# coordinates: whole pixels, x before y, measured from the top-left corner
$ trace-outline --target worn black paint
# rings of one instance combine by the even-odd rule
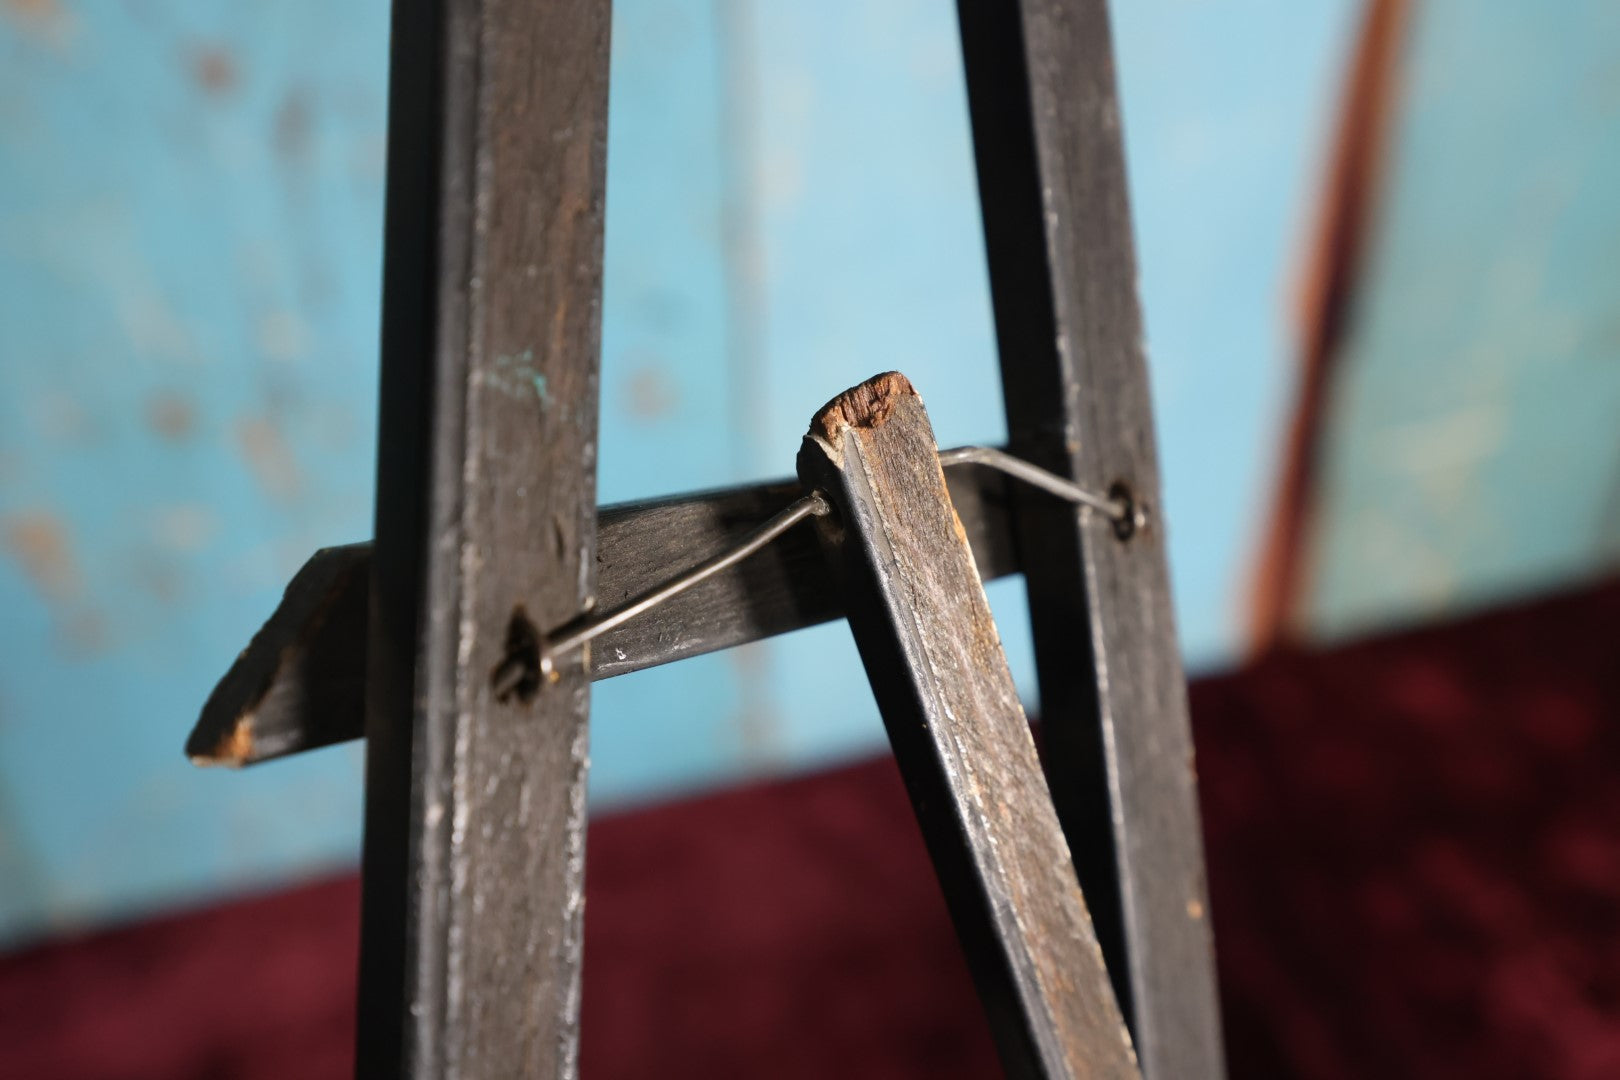
[[[576,1073],[588,682],[577,670],[526,705],[497,703],[487,687],[513,612],[521,606],[542,623],[562,622],[589,603],[594,580],[596,430],[609,17],[607,0],[395,0],[392,41],[378,489],[368,657],[367,790],[358,1069],[365,1076],[562,1077]]]
[[[1186,698],[1170,603],[1156,460],[1106,0],[957,0],[1011,451],[1094,490],[1127,489],[1147,524],[1123,540],[1097,515],[1023,492],[1015,524],[1032,615],[1049,781],[1146,1074],[1152,1080],[1220,1077],[1223,1067]]]
[[[830,557],[841,573],[848,619],[1007,1072],[1013,1077],[1138,1077],[1130,1042],[1079,887],[974,560],[948,496],[926,413],[906,379],[891,372],[853,389],[818,415],[800,454],[801,478],[822,491],[838,512],[820,526]]]
[[[371,544],[357,544],[319,550],[293,580],[279,606],[212,693],[187,741],[187,754],[200,764],[249,765],[363,736]],[[791,530],[769,548],[591,643],[590,678],[599,680],[785,633],[841,617],[844,611],[810,527]],[[602,508],[598,520],[597,609],[608,610],[667,579],[675,568],[692,566],[726,549],[801,493],[797,482],[781,482]],[[951,492],[986,580],[1017,572],[1005,514],[1008,482],[999,472],[966,463],[945,470]]]
[[[568,1075],[573,1068],[583,796],[584,672],[523,707],[539,724],[511,724],[487,684],[515,612],[558,626],[590,601],[608,2],[531,3],[520,0],[396,0],[393,34],[378,503],[368,647],[357,656],[306,655],[291,665],[255,659],[222,694],[256,701],[255,723],[294,716],[303,727],[265,726],[243,761],[356,735],[352,722],[318,730],[310,716],[354,716],[354,667],[367,664],[368,776],[359,1071],[367,1075]],[[1129,490],[1149,525],[1123,538],[1085,512],[1026,495],[1017,513],[1018,559],[1028,574],[1052,780],[1060,817],[1094,906],[1098,932],[1150,1078],[1219,1076],[1221,1064],[1183,688],[1171,622],[1105,0],[959,0],[1012,450],[1091,489]],[[836,614],[790,582],[780,606],[750,607],[741,621],[714,614],[771,584],[716,578],[713,610],[694,611],[691,655]],[[352,623],[357,589],[327,581],[298,601],[311,619],[281,622],[303,648]],[[192,744],[209,753],[243,747],[235,725]],[[542,804],[538,828],[507,827],[536,791]],[[776,568],[777,583],[802,573],[789,560]]]

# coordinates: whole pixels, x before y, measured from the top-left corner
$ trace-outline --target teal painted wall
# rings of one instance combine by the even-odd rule
[[[359,758],[351,747],[252,775],[209,775],[185,769],[177,742],[220,666],[228,663],[312,547],[369,532],[374,419],[386,33],[381,4],[197,3],[0,5],[0,574],[0,934],[15,938],[353,859]]]
[[[1425,0],[1416,7],[1378,227],[1324,433],[1325,464],[1307,616],[1318,638],[1351,636],[1391,624],[1441,617],[1612,572],[1620,562],[1620,128],[1620,6],[1604,0],[1527,5],[1509,0]]]
[[[239,774],[195,771],[179,748],[200,703],[310,550],[369,532],[374,429],[387,5],[183,0],[99,4],[10,0],[0,13],[0,939],[11,941],[353,863],[358,844],[359,755],[349,746]],[[614,28],[603,359],[602,497],[608,501],[788,473],[808,414],[835,391],[882,368],[901,367],[920,385],[944,442],[999,439],[1002,432],[961,70],[949,0],[793,4],[764,0],[618,0]],[[1288,386],[1287,284],[1356,6],[1351,0],[1141,0],[1117,6],[1116,33],[1182,636],[1192,665],[1219,665],[1237,648],[1237,600],[1271,469],[1267,458]],[[598,685],[594,704],[592,796],[600,808],[873,750],[883,738],[845,631],[835,626]],[[1024,686],[1029,664],[1017,582],[991,590]]]

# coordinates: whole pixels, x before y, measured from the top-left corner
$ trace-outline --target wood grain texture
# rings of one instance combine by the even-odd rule
[[[575,1075],[582,906],[588,680],[577,664],[530,700],[495,701],[489,681],[514,627],[559,624],[591,604],[594,585],[595,476],[609,13],[607,0],[396,0],[393,29],[377,520],[371,594],[359,1071],[367,1076],[566,1077]]]
[[[926,413],[905,377],[889,372],[830,402],[813,423],[800,456],[801,478],[825,492],[838,514],[820,527],[829,553],[843,575],[848,618],[1008,1074],[1023,1077],[1138,1077],[1127,1029],[1119,1010],[969,545],[950,502]]]
[[[290,584],[280,605],[216,687],[187,740],[186,753],[198,765],[244,766],[363,737],[372,544],[356,544],[318,550]],[[807,526],[790,531],[767,549],[596,640],[587,659],[591,680],[600,680],[785,633],[842,617],[842,604],[813,531]],[[608,610],[666,580],[676,568],[692,566],[727,549],[797,497],[801,489],[795,480],[602,508],[598,518],[597,589],[599,610]],[[1005,512],[1007,479],[1000,473],[980,465],[962,464],[946,468],[947,484],[986,580],[1017,572]]]
[[[1036,494],[1025,495],[1015,517],[1034,630],[1047,768],[1056,803],[1146,1075],[1154,1080],[1220,1077],[1223,1064],[1186,697],[1170,601],[1156,458],[1106,0],[958,0],[1011,451],[1094,490],[1127,489],[1146,524],[1121,542],[1107,521]]]

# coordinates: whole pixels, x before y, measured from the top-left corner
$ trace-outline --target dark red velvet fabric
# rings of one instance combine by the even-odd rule
[[[1277,656],[1239,674],[1195,683],[1192,695],[1222,988],[1234,1075],[1326,1079],[1384,1077],[1610,1080],[1620,1077],[1620,586],[1610,585],[1446,626],[1310,655]]]
[[[1452,625],[1315,654],[1276,656],[1240,673],[1197,683],[1192,690],[1229,1053],[1234,1078],[1620,1078],[1620,586],[1609,586]],[[620,815],[592,825],[589,854],[583,1069],[586,1077],[962,1077],[996,1075],[993,1053],[893,765],[885,760]],[[358,887],[346,877],[29,950],[0,959],[0,1077],[144,1079],[346,1077],[349,1073]]]

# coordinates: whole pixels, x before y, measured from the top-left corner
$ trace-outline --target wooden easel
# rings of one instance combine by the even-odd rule
[[[585,819],[585,758],[589,682],[849,614],[870,671],[893,596],[853,559],[862,591],[839,587],[809,528],[787,532],[769,558],[727,568],[544,674],[512,666],[556,628],[645,592],[668,571],[716,556],[796,498],[799,485],[762,485],[597,511],[595,475],[609,0],[395,0],[392,49],[376,542],[318,552],[210,701],[186,749],[201,761],[246,764],[365,735],[367,773],[358,1073],[364,1076],[565,1077],[576,1073]],[[1151,1080],[1218,1077],[1223,1073],[1185,691],[1172,623],[1106,0],[958,0],[1011,453],[1131,509],[1117,521],[1019,487],[976,465],[949,468],[950,500],[983,578],[1023,572],[1035,635],[1047,786],[1142,1073]],[[1046,1038],[1064,1025],[986,1001],[1010,1073],[1063,1076],[1058,1060],[1113,1077],[1130,1071],[1107,1034],[1108,990],[1077,972],[1073,987],[1043,982],[1048,999],[1079,994],[1102,1010],[1064,1030],[1055,1058]],[[863,495],[814,464],[846,519],[860,518]],[[873,683],[887,721],[928,695]],[[941,873],[960,931],[962,906],[974,888]],[[858,530],[862,551],[895,523],[880,512]]]

